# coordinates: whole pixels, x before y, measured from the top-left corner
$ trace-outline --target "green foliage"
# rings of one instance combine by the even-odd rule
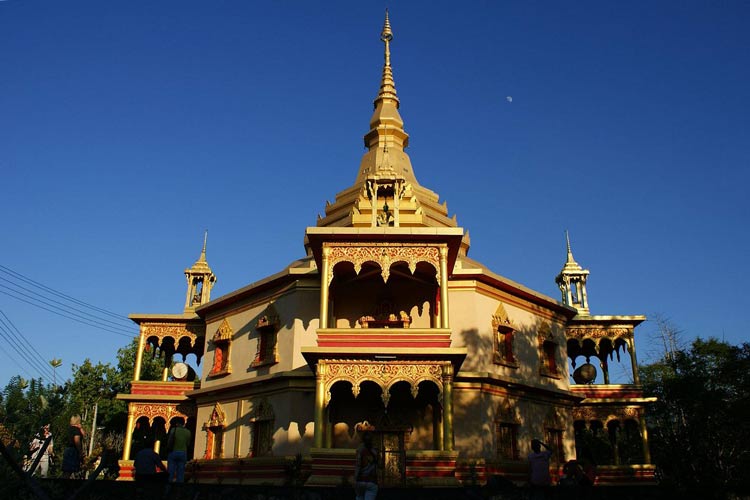
[[[28,444],[35,433],[39,431],[42,425],[49,423],[55,440],[54,449],[59,461],[62,456],[71,416],[80,413],[87,433],[91,431],[94,413],[94,404],[98,406],[95,450],[122,447],[111,444],[117,441],[114,433],[121,433],[125,429],[127,418],[127,406],[125,402],[116,399],[116,394],[129,392],[134,370],[137,339],[117,352],[118,367],[99,362],[95,364],[87,358],[80,366],[73,365],[73,378],[60,386],[52,384],[44,385],[41,380],[26,380],[19,376],[14,376],[0,392],[0,423],[17,442],[17,449],[20,456],[27,452]],[[163,359],[150,357],[148,351],[143,357],[141,380],[157,380],[161,378]]]
[[[684,490],[700,491],[708,497],[720,497],[727,492],[745,493],[750,483],[750,396],[750,343],[734,346],[715,339],[704,340],[698,339],[688,349],[669,352],[662,359],[640,368],[642,382],[647,395],[659,398],[649,409],[648,419],[653,460],[662,470],[665,480]]]

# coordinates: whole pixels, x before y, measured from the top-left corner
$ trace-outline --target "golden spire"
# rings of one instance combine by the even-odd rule
[[[379,91],[374,101],[374,112],[370,120],[370,130],[364,137],[365,146],[370,150],[382,149],[387,141],[389,146],[403,151],[408,145],[408,136],[403,127],[404,123],[398,111],[400,104],[397,94],[391,64],[390,44],[393,38],[393,34],[390,23],[387,8],[386,10],[385,19],[380,38],[384,45],[384,63]],[[409,175],[413,175],[409,168]]]
[[[204,240],[202,249],[198,262],[206,262],[206,254],[207,234],[208,230],[205,230],[204,236]]]
[[[383,72],[381,80],[380,90],[375,101],[376,108],[378,100],[389,99],[395,101],[397,109],[399,105],[399,100],[397,96],[390,59],[390,43],[393,38],[393,34],[391,28],[388,15],[388,11],[386,8],[384,25],[380,37],[384,44],[384,63]]]

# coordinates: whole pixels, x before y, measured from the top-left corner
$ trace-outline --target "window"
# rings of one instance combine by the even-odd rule
[[[214,358],[212,367],[209,376],[214,377],[223,376],[231,373],[230,353],[230,349],[233,335],[233,331],[227,319],[225,318],[216,332],[211,341],[214,347]]]
[[[279,319],[273,304],[269,304],[265,311],[260,316],[256,325],[256,329],[258,332],[258,340],[256,354],[254,359],[251,364],[252,368],[274,364],[278,362],[277,345],[277,333],[279,329]]]
[[[226,423],[226,417],[220,404],[217,402],[212,410],[209,420],[203,426],[207,434],[206,439],[206,446],[203,459],[212,459],[223,458],[223,433]]]
[[[496,455],[498,459],[507,460],[519,460],[518,452],[517,431],[518,425],[513,423],[497,422],[496,425]]]
[[[545,428],[545,440],[553,454],[550,460],[550,464],[556,467],[565,462],[564,455],[562,430],[551,428]]]
[[[249,416],[250,437],[249,438],[249,457],[269,456],[272,452],[274,421],[275,418],[273,409],[265,398],[253,403],[253,408]]]
[[[492,317],[492,326],[494,334],[494,344],[493,363],[513,367],[518,367],[518,365],[513,348],[515,328],[508,315],[502,303],[499,303],[498,307]]]
[[[560,370],[557,358],[558,345],[555,341],[550,324],[548,323],[542,323],[539,327],[537,335],[539,344],[540,367],[539,371],[541,375],[557,379],[561,378]]]

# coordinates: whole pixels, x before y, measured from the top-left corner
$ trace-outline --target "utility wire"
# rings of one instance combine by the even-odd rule
[[[6,266],[0,265],[0,272],[4,273],[43,289],[57,296],[108,315],[126,323],[131,325],[131,321],[125,316],[93,305],[75,298],[62,292],[58,291],[21,274],[11,269]]]
[[[50,303],[58,304],[64,308],[69,310],[76,311],[82,314],[90,321],[109,326],[115,329],[128,331],[132,331],[120,324],[108,319],[96,316],[88,312],[69,305],[63,302],[47,297],[42,296],[34,297],[39,294],[34,290],[25,287],[12,282],[8,280],[7,284],[22,289],[35,295],[29,295],[15,289],[11,288],[14,293],[18,293],[33,300],[38,300],[52,307],[59,309],[59,307],[51,304]],[[76,316],[81,316],[72,312],[66,311]]]
[[[39,368],[38,361],[36,364],[34,359],[29,357],[29,355],[21,350],[17,342],[12,339],[10,332],[4,324],[0,322],[0,334],[16,352],[21,360],[25,362],[29,368],[31,368],[38,372],[43,379],[47,379],[47,376],[43,374],[43,369]]]
[[[0,324],[2,324],[13,334],[15,330],[15,337],[21,342],[19,342],[26,352],[29,353],[31,359],[35,361],[35,365],[41,365],[46,376],[54,375],[52,368],[47,363],[43,356],[33,346],[4,312],[5,311],[0,310],[0,314],[3,318],[0,318]],[[6,326],[10,324],[10,328]]]
[[[28,371],[26,366],[22,365],[16,358],[15,356],[10,355],[6,349],[0,344],[0,351],[1,351],[15,364],[31,378],[35,377]]]
[[[126,337],[131,338],[137,334],[137,332],[131,333],[125,333],[122,331],[111,329],[109,327],[95,324],[84,319],[80,319],[52,309],[43,306],[28,300],[19,297],[7,291],[0,290],[0,293],[10,296],[16,299],[31,305],[42,309],[52,313],[95,328]]]

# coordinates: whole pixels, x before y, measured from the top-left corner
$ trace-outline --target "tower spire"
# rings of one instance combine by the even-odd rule
[[[216,278],[207,262],[206,256],[207,238],[207,229],[204,234],[204,239],[202,249],[199,258],[192,266],[184,271],[187,281],[187,291],[184,312],[187,313],[193,312],[197,307],[206,303],[210,300],[210,293],[212,288],[216,281]]]
[[[365,146],[371,151],[383,148],[387,141],[389,147],[402,151],[408,144],[408,136],[403,127],[404,123],[398,111],[400,104],[397,94],[391,63],[391,43],[393,35],[387,8],[380,38],[384,45],[384,62],[379,90],[374,102],[374,112],[370,120],[370,130],[364,137]]]
[[[588,315],[589,311],[588,301],[586,287],[586,283],[589,271],[581,267],[575,260],[572,253],[569,234],[567,230],[565,231],[567,256],[566,261],[561,271],[555,279],[561,291],[563,303],[578,309],[579,314]]]

